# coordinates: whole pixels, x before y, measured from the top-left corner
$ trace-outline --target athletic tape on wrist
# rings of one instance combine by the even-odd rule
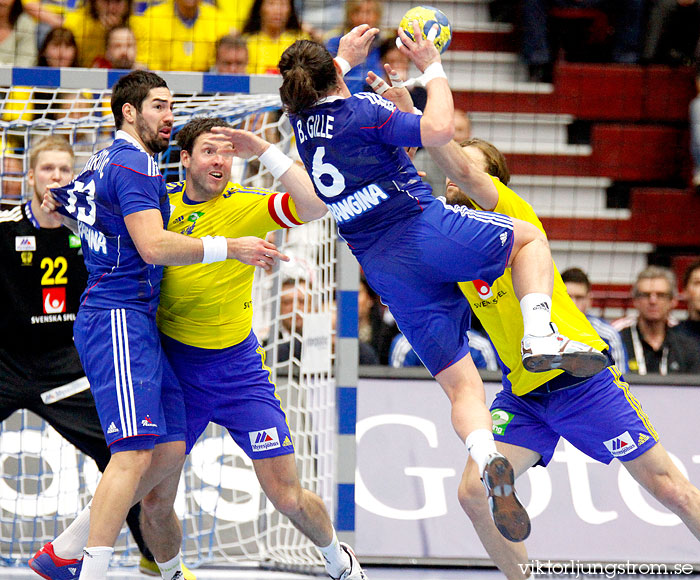
[[[341,68],[341,72],[343,77],[350,71],[352,67],[351,66],[347,60],[340,56],[336,56],[334,59],[340,67]]]
[[[293,160],[286,155],[274,145],[270,145],[266,151],[262,154],[259,157],[260,162],[268,169],[275,179],[279,179],[293,164]]]
[[[442,78],[447,79],[447,77],[442,66],[441,62],[434,62],[427,67],[421,76],[421,80],[424,85],[427,85],[428,82],[437,78]]]
[[[227,240],[224,236],[218,236],[214,237],[210,236],[206,236],[201,238],[203,246],[203,254],[202,263],[210,263],[227,260],[228,249]]]

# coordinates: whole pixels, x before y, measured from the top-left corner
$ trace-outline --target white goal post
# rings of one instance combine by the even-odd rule
[[[322,219],[294,229],[275,232],[274,242],[293,259],[272,274],[257,272],[254,287],[254,329],[260,340],[266,340],[267,359],[294,436],[297,464],[302,486],[319,494],[334,517],[338,512],[336,497],[347,504],[339,511],[345,514],[339,530],[340,539],[350,537],[354,520],[354,488],[351,477],[338,492],[336,459],[338,443],[347,453],[345,472],[354,473],[354,424],[339,438],[337,413],[354,415],[354,397],[344,397],[344,410],[337,411],[336,391],[351,392],[358,365],[350,359],[349,382],[336,389],[335,340],[336,301],[356,300],[357,269],[351,257],[350,291],[337,292],[336,227],[329,213]],[[184,527],[183,554],[187,565],[258,561],[275,567],[318,566],[322,563],[313,545],[270,505],[262,492],[248,459],[224,430],[211,424],[188,457],[175,507]],[[22,410],[0,424],[0,564],[13,565],[23,563],[64,528],[91,497],[100,476],[96,466],[36,416]],[[30,197],[24,177],[29,149],[42,135],[64,134],[76,149],[76,175],[90,155],[111,143],[114,129],[109,90],[121,73],[83,69],[41,69],[10,69],[0,69],[0,107],[0,201],[5,204],[21,203],[7,196],[20,185],[23,199]],[[175,132],[194,116],[218,116],[274,141],[284,152],[293,152],[293,132],[279,105],[279,77],[237,77],[187,73],[162,73],[175,97]],[[271,175],[256,161],[233,163],[232,180],[247,186],[276,188]],[[280,294],[291,279],[297,296],[291,318],[291,337],[280,331]],[[183,179],[176,145],[160,155],[160,167],[167,181]],[[116,547],[115,560],[127,565],[137,562],[138,551],[125,526]],[[279,360],[277,347],[286,340],[304,344],[300,359],[291,347],[289,360]],[[353,350],[352,330],[344,315],[337,323],[345,329],[340,344]]]

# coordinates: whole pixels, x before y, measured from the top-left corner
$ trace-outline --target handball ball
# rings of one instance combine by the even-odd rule
[[[407,11],[404,15],[400,22],[399,27],[413,40],[414,31],[413,30],[412,21],[417,20],[424,39],[426,37],[435,23],[439,26],[437,34],[433,42],[438,51],[442,53],[447,49],[451,41],[452,32],[449,20],[443,12],[431,6],[417,6]]]

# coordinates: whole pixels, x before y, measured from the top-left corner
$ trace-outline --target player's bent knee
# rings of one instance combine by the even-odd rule
[[[292,516],[300,511],[302,507],[303,490],[298,486],[289,486],[279,487],[272,493],[268,497],[278,511],[287,516]]]
[[[460,504],[467,515],[472,519],[478,518],[483,516],[490,517],[486,495],[483,485],[478,477],[474,473],[474,476],[463,477],[458,488],[458,499]]]
[[[114,451],[110,460],[110,470],[118,470],[125,474],[130,474],[140,479],[148,470],[151,464],[153,453],[153,449],[130,449],[132,450]]]

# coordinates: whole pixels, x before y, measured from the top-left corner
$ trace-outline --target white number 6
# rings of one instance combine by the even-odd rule
[[[327,197],[333,197],[338,195],[344,191],[345,187],[345,178],[335,166],[330,163],[323,162],[323,158],[325,154],[325,147],[319,147],[314,154],[312,168],[312,178],[318,190]],[[332,181],[330,185],[323,184],[321,177],[325,175],[330,176]]]

